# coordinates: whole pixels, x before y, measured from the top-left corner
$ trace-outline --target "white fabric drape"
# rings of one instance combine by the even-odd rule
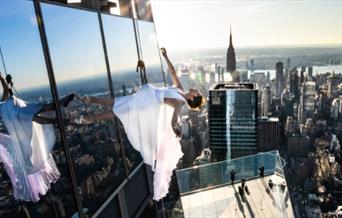
[[[145,84],[134,94],[130,96],[116,97],[113,111],[123,124],[128,138],[133,147],[140,152],[145,163],[151,165],[154,172],[154,200],[159,200],[167,195],[172,173],[183,154],[181,150],[180,140],[176,136],[172,129],[171,122],[174,109],[164,103],[164,97],[173,98],[185,101],[176,88],[157,88],[149,84]]]

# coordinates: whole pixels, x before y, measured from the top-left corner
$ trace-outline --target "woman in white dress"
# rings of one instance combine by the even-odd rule
[[[145,163],[150,165],[154,173],[154,199],[159,200],[167,195],[172,173],[183,154],[181,150],[180,137],[181,133],[177,125],[178,117],[182,107],[186,104],[192,109],[198,109],[203,106],[205,99],[197,90],[193,89],[185,93],[182,85],[172,64],[167,55],[166,49],[162,48],[161,52],[167,63],[169,71],[171,75],[174,87],[161,88],[157,88],[150,84],[144,84],[134,95],[112,98],[102,98],[86,96],[82,97],[83,101],[87,104],[101,104],[107,106],[112,107],[112,110],[93,116],[82,116],[75,120],[77,123],[86,124],[103,120],[111,120],[116,116],[121,120],[128,138],[133,147],[140,152]]]
[[[39,200],[41,196],[46,194],[50,187],[50,184],[58,180],[60,173],[50,152],[52,151],[56,140],[54,128],[52,124],[54,120],[40,115],[42,112],[54,110],[53,104],[43,104],[27,102],[13,95],[11,90],[0,73],[0,79],[3,89],[3,96],[0,105],[0,117],[9,134],[0,133],[0,162],[3,163],[12,184],[14,198],[18,200],[31,201],[35,202]],[[74,97],[73,93],[61,100],[61,105],[66,106]]]

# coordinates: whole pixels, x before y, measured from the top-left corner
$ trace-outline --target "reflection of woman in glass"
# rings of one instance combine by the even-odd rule
[[[49,188],[51,183],[56,182],[60,175],[53,158],[51,154],[56,139],[54,129],[52,124],[53,120],[39,116],[42,112],[54,110],[53,104],[39,104],[26,102],[14,96],[11,90],[0,73],[0,79],[3,89],[3,97],[0,103],[0,115],[9,135],[0,133],[0,161],[4,163],[5,168],[11,180],[15,198],[19,200],[32,201],[38,201],[41,195],[45,195]],[[62,100],[62,104],[66,106],[72,99],[74,95],[71,95]]]
[[[166,51],[163,47],[161,51],[167,63],[175,87],[157,88],[149,84],[145,84],[134,94],[129,96],[117,97],[114,99],[108,99],[86,96],[82,98],[84,102],[88,104],[92,103],[105,105],[113,108],[112,111],[105,112],[94,116],[81,117],[75,120],[77,123],[86,124],[98,121],[113,119],[116,115],[121,121],[125,129],[127,136],[133,147],[141,153],[145,163],[149,164],[155,172],[154,177],[154,199],[158,200],[164,197],[167,193],[172,172],[179,160],[183,155],[179,141],[180,132],[177,126],[178,117],[182,107],[186,102],[191,109],[199,109],[205,102],[204,97],[196,90],[192,89],[188,92],[184,93],[183,87],[172,64],[167,55]]]

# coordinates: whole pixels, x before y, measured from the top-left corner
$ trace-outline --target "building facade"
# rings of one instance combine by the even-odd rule
[[[209,145],[212,152],[212,160],[217,161],[234,158],[256,153],[257,151],[257,127],[258,105],[258,91],[253,83],[217,83],[212,86],[209,91],[209,108],[208,112],[209,122]]]
[[[279,143],[280,135],[280,125],[279,118],[275,118],[261,117],[258,121],[258,152],[265,152],[273,150],[279,150],[280,148],[280,141]]]
[[[267,116],[271,111],[271,89],[269,85],[266,85],[264,89],[263,88],[262,97],[262,113],[260,113],[264,116]]]

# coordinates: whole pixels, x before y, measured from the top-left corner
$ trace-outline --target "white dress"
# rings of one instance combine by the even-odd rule
[[[171,179],[172,173],[183,154],[181,150],[180,139],[176,137],[171,125],[172,118],[174,109],[170,106],[164,103],[164,98],[173,98],[185,101],[179,89],[170,87],[168,88],[157,88],[149,84],[145,84],[134,94],[130,96],[117,97],[113,107],[113,111],[123,124],[128,138],[133,147],[140,152],[145,163],[151,166],[154,173],[154,180],[153,184],[154,188],[154,200],[159,200],[167,195],[169,187],[169,183]]]
[[[15,199],[34,202],[39,201],[41,195],[45,195],[50,188],[50,184],[56,182],[60,175],[51,153],[56,140],[54,129],[52,124],[42,125],[32,121],[35,114],[40,111],[43,105],[26,102],[14,96],[12,96],[5,101],[0,103],[0,115],[10,135],[0,133],[0,160],[4,165],[9,176],[13,187],[13,194]]]

